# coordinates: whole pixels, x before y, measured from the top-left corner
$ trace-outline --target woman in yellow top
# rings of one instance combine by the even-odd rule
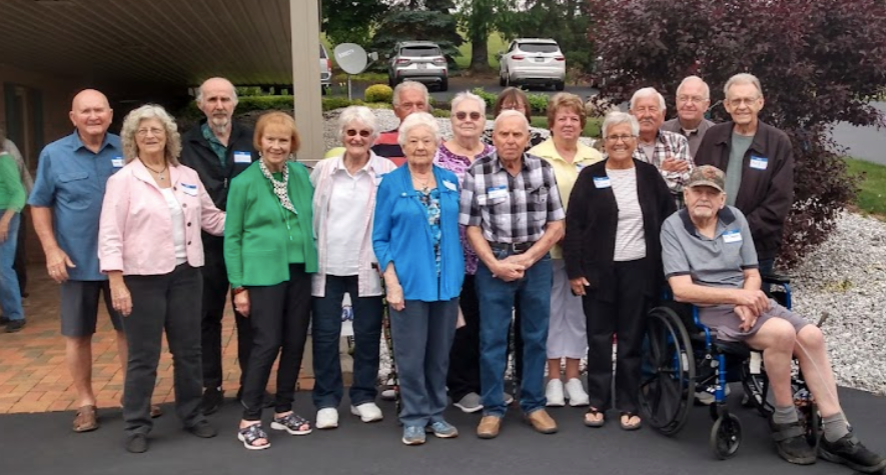
[[[572,294],[563,259],[562,248],[558,243],[551,250],[553,273],[553,281],[547,350],[549,379],[546,389],[547,406],[564,406],[567,397],[571,406],[588,406],[589,399],[579,378],[579,364],[587,349],[586,324],[581,297]],[[602,160],[600,152],[579,142],[579,138],[586,124],[586,117],[582,100],[574,94],[558,93],[550,100],[547,110],[547,119],[551,137],[529,150],[528,153],[543,158],[553,166],[564,210],[568,203],[570,194],[582,168]],[[565,357],[565,395],[561,372],[561,361]]]

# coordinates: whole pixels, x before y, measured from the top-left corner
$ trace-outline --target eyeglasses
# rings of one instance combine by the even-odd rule
[[[138,129],[135,134],[139,137],[146,137],[149,133],[154,136],[157,137],[165,135],[165,130],[161,128],[147,128],[143,129]]]
[[[525,110],[525,106],[523,104],[519,103],[511,103],[507,104],[503,104],[501,108],[501,110],[516,110],[521,111]]]
[[[367,130],[361,130],[349,129],[346,131],[346,135],[350,137],[354,137],[355,136],[359,133],[361,137],[365,138],[369,137],[372,133],[371,131]]]
[[[743,105],[747,105],[749,106],[754,104],[761,98],[759,96],[752,98],[739,98],[729,99],[725,100],[733,107],[738,107]]]
[[[405,102],[407,103],[402,103],[397,106],[400,109],[409,111],[412,110],[424,111],[428,108],[424,102],[418,102],[414,103],[410,102]]]
[[[461,111],[454,114],[454,115],[458,120],[463,121],[469,116],[471,120],[476,121],[481,118],[481,114],[475,111],[468,113]]]
[[[620,141],[626,143],[633,139],[635,137],[632,135],[618,135],[616,136],[607,136],[606,139],[609,142],[614,143],[612,144],[617,143]]]
[[[681,95],[677,97],[677,101],[686,103],[699,104],[703,103],[706,99],[700,96],[695,96]]]

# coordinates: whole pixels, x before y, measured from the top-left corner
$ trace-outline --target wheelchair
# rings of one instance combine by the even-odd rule
[[[724,461],[737,453],[742,441],[742,427],[740,419],[726,407],[726,383],[740,382],[748,399],[744,406],[755,408],[760,415],[768,419],[775,410],[767,398],[769,388],[761,353],[742,344],[717,340],[716,331],[705,326],[699,320],[698,309],[690,305],[673,302],[667,302],[649,311],[647,326],[647,335],[642,356],[642,372],[640,388],[640,413],[646,423],[659,433],[669,436],[677,434],[686,423],[698,389],[713,392],[714,400],[709,407],[711,417],[714,421],[709,438],[709,447],[716,457]],[[816,449],[820,437],[821,423],[815,402],[794,360],[792,367],[792,387],[795,405],[806,428],[807,442]],[[763,276],[763,282],[777,286],[769,295],[786,308],[791,308],[790,279],[780,276]]]

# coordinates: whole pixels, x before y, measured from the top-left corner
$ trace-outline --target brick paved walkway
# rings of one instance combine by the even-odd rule
[[[27,325],[20,333],[8,334],[0,330],[0,413],[39,412],[74,410],[76,405],[76,394],[65,362],[64,341],[60,334],[58,286],[48,278],[42,265],[29,268],[28,301],[25,310]],[[102,303],[97,331],[93,338],[93,386],[100,407],[114,407],[120,405],[123,387],[123,376],[117,355],[116,335]],[[239,388],[240,373],[236,360],[237,356],[236,333],[232,310],[228,304],[223,324],[223,367],[225,371],[224,387],[227,396],[233,396]],[[154,403],[174,402],[172,360],[165,343],[158,370],[158,376],[154,394]],[[313,380],[304,379],[298,383],[301,390],[313,388]],[[274,379],[272,375],[269,389],[273,390]]]

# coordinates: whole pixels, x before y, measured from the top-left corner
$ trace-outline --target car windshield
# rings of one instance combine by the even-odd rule
[[[531,53],[556,53],[560,50],[557,44],[547,43],[519,43],[519,49],[524,52]]]
[[[413,57],[427,57],[442,56],[438,47],[405,47],[400,50],[400,56]]]

